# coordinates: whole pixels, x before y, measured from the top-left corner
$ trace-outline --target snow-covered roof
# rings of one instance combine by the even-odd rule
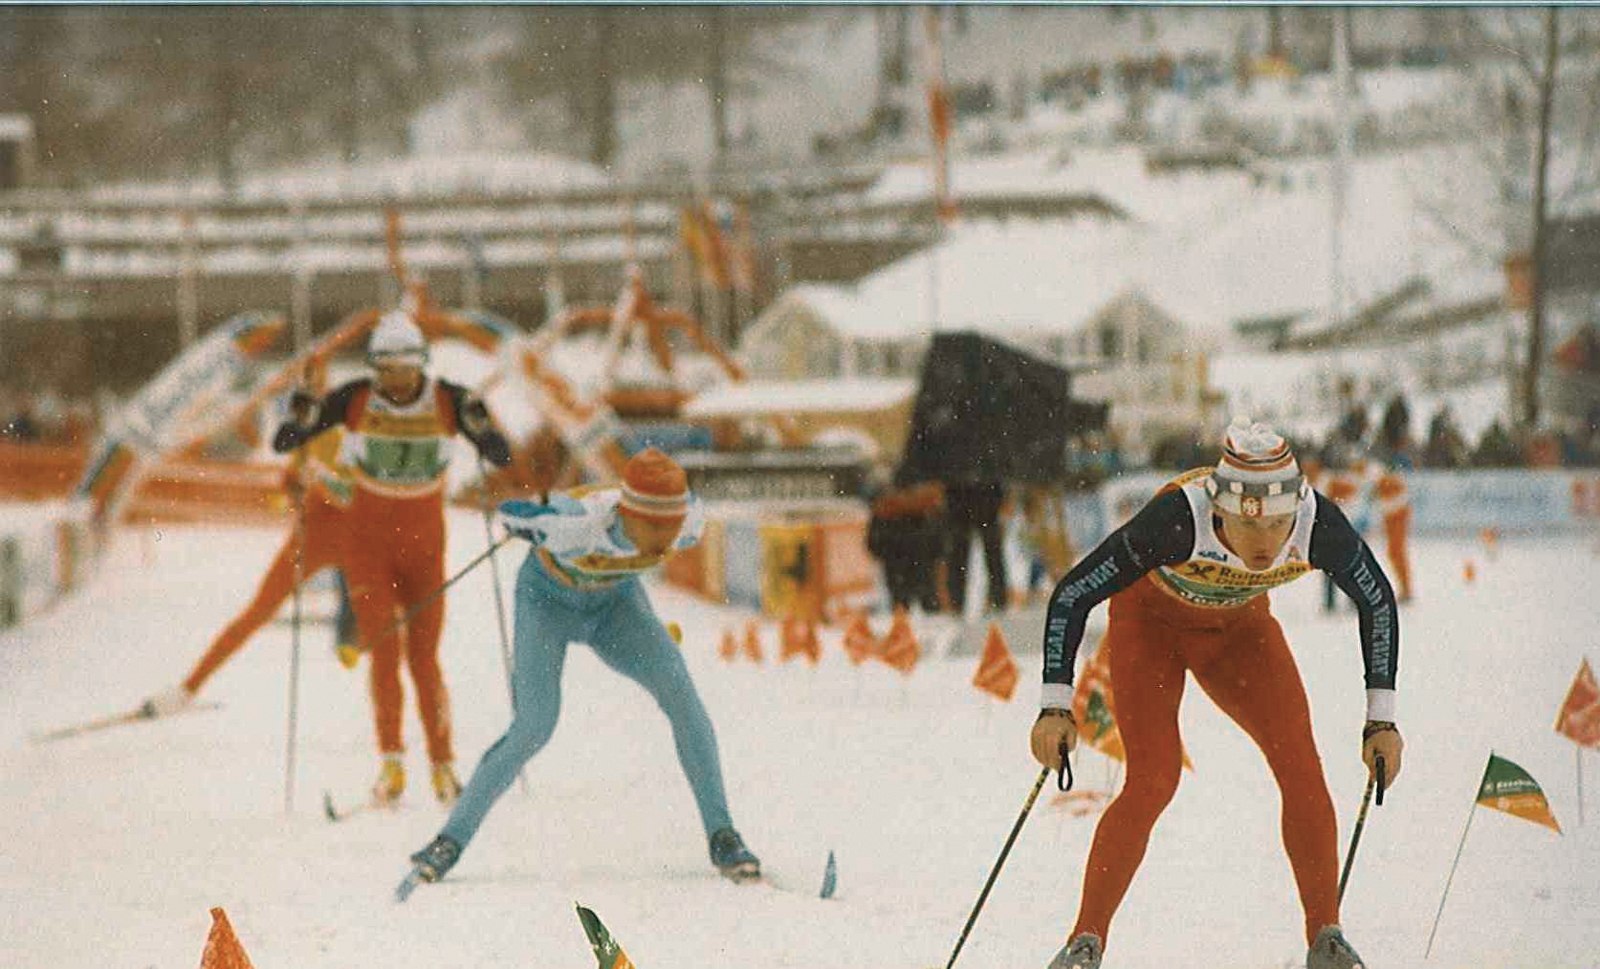
[[[954,226],[943,242],[876,271],[851,288],[808,286],[797,293],[838,332],[855,339],[892,340],[911,338],[943,330],[974,330],[1004,338],[1067,332],[1083,324],[1121,294],[1139,287],[1135,243],[1141,230],[1124,224],[1082,220],[1066,222],[1013,220],[1002,224],[977,223]]]
[[[1333,220],[1331,167],[1326,161],[1289,164],[1254,176],[1239,173],[1150,176],[1133,152],[1085,152],[1067,166],[1052,169],[1047,156],[1036,153],[957,166],[994,187],[1093,191],[1136,218],[1131,224],[1092,220],[957,224],[938,245],[881,269],[852,287],[808,287],[792,291],[843,334],[860,339],[903,339],[943,329],[974,329],[1004,338],[1073,330],[1121,295],[1140,295],[1209,342],[1227,342],[1231,323],[1258,318],[1327,318],[1332,302]],[[1347,313],[1388,295],[1418,276],[1430,280],[1436,296],[1476,297],[1497,287],[1497,266],[1424,211],[1441,204],[1419,172],[1420,157],[1395,154],[1357,159],[1351,166],[1342,226],[1344,307]],[[926,166],[891,169],[873,190],[883,197],[927,189]],[[936,322],[931,281],[938,277]]]
[[[848,338],[879,341],[912,339],[943,330],[973,330],[1003,339],[1024,339],[1073,332],[1120,298],[1137,294],[1185,325],[1214,331],[1225,319],[1207,286],[1172,272],[1173,253],[1162,245],[1162,235],[1147,227],[1107,220],[1012,220],[1000,223],[963,223],[952,227],[944,241],[883,268],[850,287],[809,284],[793,287],[786,296],[804,303],[835,330]]]
[[[354,164],[334,163],[299,166],[242,177],[231,199],[242,201],[267,200],[378,200],[469,194],[494,195],[521,193],[547,193],[564,189],[603,188],[613,183],[605,169],[580,160],[531,150],[423,155]],[[197,203],[226,197],[215,178],[197,180],[156,183],[131,183],[95,189],[88,194],[92,200],[150,203]]]
[[[728,384],[703,392],[684,406],[683,417],[701,419],[803,412],[814,413],[850,413],[879,411],[908,402],[916,392],[917,382],[909,378],[830,378],[801,380],[755,380]]]
[[[1178,223],[1201,210],[1217,205],[1224,197],[1240,195],[1248,189],[1250,176],[1240,171],[1151,175],[1147,172],[1143,150],[1133,146],[1062,151],[1054,149],[1011,152],[999,155],[957,157],[951,162],[950,187],[956,199],[1001,196],[1059,197],[1077,194],[1097,196],[1139,221],[1157,224]],[[869,202],[888,203],[930,198],[933,191],[932,168],[924,159],[890,164],[866,193]]]

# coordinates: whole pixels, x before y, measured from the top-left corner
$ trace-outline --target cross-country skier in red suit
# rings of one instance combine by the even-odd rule
[[[1167,485],[1131,520],[1107,538],[1056,585],[1045,625],[1042,709],[1030,735],[1033,756],[1054,770],[1076,742],[1077,729],[1070,711],[1074,660],[1090,609],[1109,598],[1110,612],[1105,640],[1127,766],[1126,783],[1097,826],[1086,870],[1077,923],[1049,969],[1100,969],[1111,921],[1141,862],[1154,824],[1176,791],[1183,761],[1177,714],[1188,674],[1261,748],[1281,792],[1281,834],[1299,891],[1308,945],[1306,969],[1360,969],[1362,963],[1340,930],[1336,818],[1315,744],[1305,689],[1266,592],[1316,569],[1326,572],[1357,603],[1368,715],[1361,734],[1362,756],[1371,771],[1381,757],[1390,782],[1400,773],[1402,741],[1394,722],[1398,637],[1396,598],[1374,555],[1335,504],[1307,486],[1287,442],[1264,425],[1235,423],[1227,430],[1222,457],[1215,469],[1195,469]]]

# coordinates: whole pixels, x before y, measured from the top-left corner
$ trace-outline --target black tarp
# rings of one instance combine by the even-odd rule
[[[1067,478],[1066,447],[1071,435],[1104,427],[1107,405],[1070,399],[1070,373],[1065,369],[971,332],[936,335],[925,358],[907,446],[895,479],[903,484],[927,480],[1053,484]]]

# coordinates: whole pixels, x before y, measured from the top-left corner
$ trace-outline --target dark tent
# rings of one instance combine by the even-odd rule
[[[904,456],[895,478],[902,483],[932,480],[1052,484],[1067,478],[1066,443],[1073,434],[1104,427],[1107,405],[1071,400],[1069,371],[973,332],[936,335],[926,356]]]

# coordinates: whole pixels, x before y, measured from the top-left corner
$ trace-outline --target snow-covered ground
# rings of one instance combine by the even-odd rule
[[[641,969],[941,967],[1036,774],[1025,744],[1036,696],[1037,654],[1025,655],[1018,701],[999,705],[968,686],[974,658],[926,663],[907,679],[880,665],[851,669],[828,632],[821,667],[725,665],[715,655],[721,629],[746,617],[657,587],[659,610],[685,627],[684,649],[718,728],[735,819],[781,888],[729,885],[712,872],[664,722],[643,694],[575,647],[566,676],[563,721],[551,745],[527,770],[528,792],[510,790],[450,878],[397,907],[390,891],[443,818],[428,796],[417,725],[408,713],[413,785],[406,807],[331,825],[320,816],[321,791],[356,800],[376,771],[364,677],[336,665],[325,626],[305,631],[295,811],[282,811],[289,626],[270,625],[206,690],[223,708],[50,744],[31,743],[31,732],[116,710],[179,678],[249,592],[281,536],[260,530],[171,530],[124,537],[90,587],[0,641],[0,961],[6,967],[183,967],[196,965],[214,905],[226,908],[256,967],[581,967],[591,963],[572,903],[595,908]],[[1404,613],[1401,717],[1408,743],[1404,777],[1369,819],[1344,913],[1348,934],[1374,967],[1600,968],[1600,798],[1578,826],[1573,747],[1550,730],[1556,708],[1593,637],[1596,563],[1589,539],[1506,541],[1495,562],[1466,542],[1423,540],[1416,551],[1420,599]],[[1186,776],[1116,923],[1106,968],[1264,969],[1298,965],[1303,949],[1291,880],[1277,837],[1276,794],[1259,754],[1194,688],[1183,722],[1196,772]],[[1043,795],[957,965],[967,968],[1044,966],[1070,927],[1094,819],[1076,817]],[[1275,601],[1308,683],[1345,845],[1364,781],[1356,750],[1363,698],[1352,614],[1321,616],[1317,580],[1282,589]],[[508,708],[487,569],[451,594],[444,650],[464,774],[504,726]],[[1524,766],[1545,786],[1566,836],[1479,808],[1430,961],[1422,958],[1430,925],[1490,748]],[[480,520],[453,513],[450,562],[459,567],[484,547]],[[816,898],[828,850],[838,856],[839,897]],[[1101,785],[1109,774],[1096,754],[1081,756],[1080,782]],[[1589,755],[1590,790],[1600,788],[1600,759]],[[1477,582],[1463,581],[1464,559],[1476,561]]]

